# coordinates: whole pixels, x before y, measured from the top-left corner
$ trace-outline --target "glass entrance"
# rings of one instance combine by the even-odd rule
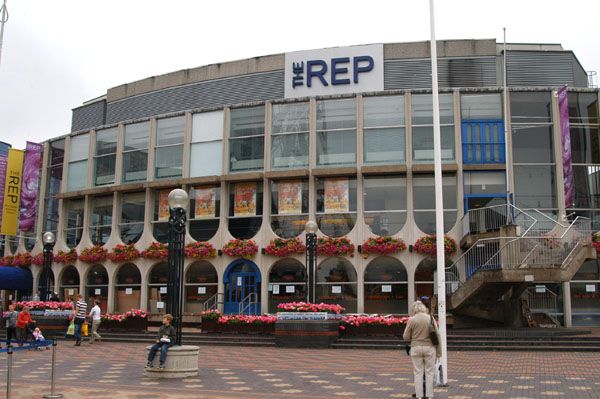
[[[229,266],[224,278],[225,294],[224,313],[229,314],[238,314],[242,308],[243,314],[255,314],[260,313],[261,309],[260,296],[260,286],[261,280],[259,270],[253,262],[246,260],[238,260]]]

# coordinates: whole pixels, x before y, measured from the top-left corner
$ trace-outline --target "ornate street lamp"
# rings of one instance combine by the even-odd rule
[[[306,256],[306,263],[308,279],[308,302],[315,303],[315,268],[317,248],[317,237],[316,233],[318,230],[318,225],[313,221],[309,221],[305,224],[306,240],[306,245],[307,249]]]
[[[43,245],[43,268],[42,273],[39,284],[40,290],[40,300],[45,301],[49,299],[48,291],[50,290],[51,284],[50,285],[51,268],[53,260],[53,249],[55,245],[55,237],[54,233],[50,232],[45,232],[42,237]]]
[[[188,204],[188,196],[185,190],[179,189],[174,189],[168,194],[169,211],[170,211],[168,235],[168,264],[167,297],[167,306],[166,311],[174,316],[173,325],[176,331],[176,340],[175,345],[181,345],[182,324],[183,302],[183,275],[184,253],[184,246],[186,226],[186,211]]]

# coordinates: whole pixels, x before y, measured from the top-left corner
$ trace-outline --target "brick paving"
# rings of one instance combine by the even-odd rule
[[[201,346],[199,357],[199,376],[183,379],[151,379],[144,376],[145,344],[125,343],[105,343],[72,347],[72,341],[59,341],[57,352],[56,392],[67,398],[132,399],[168,398],[263,399],[295,398],[302,399],[346,398],[363,399],[388,398],[410,398],[413,391],[411,361],[403,350],[326,350],[216,346]],[[600,398],[600,352],[449,352],[449,387],[435,389],[435,398],[463,399],[486,398],[492,399],[569,398]],[[13,368],[12,399],[35,398],[50,393],[51,351],[32,351],[26,350],[13,353]],[[0,355],[0,398],[6,396],[6,353]]]

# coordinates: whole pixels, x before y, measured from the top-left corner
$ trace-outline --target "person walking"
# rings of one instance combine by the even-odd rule
[[[410,353],[413,365],[414,379],[414,384],[417,398],[422,399],[428,399],[433,398],[434,369],[436,357],[441,357],[441,345],[434,345],[430,338],[430,325],[433,329],[438,337],[438,342],[441,341],[435,320],[427,312],[426,306],[420,301],[416,301],[411,306],[410,312],[411,317],[406,326],[403,336],[404,340],[410,341],[411,346]],[[423,391],[423,377],[425,373],[425,394]]]
[[[101,302],[97,298],[94,302],[94,306],[90,312],[89,316],[92,318],[92,326],[89,340],[89,344],[93,344],[95,342],[96,338],[100,344],[102,342],[102,338],[97,331],[101,323],[101,310],[99,306]]]
[[[59,302],[59,298],[57,293],[55,292],[54,291],[51,297],[50,296],[50,301],[53,302]]]
[[[75,306],[74,331],[74,336],[76,340],[75,346],[80,346],[82,339],[81,333],[82,325],[84,324],[87,312],[87,303],[83,300],[83,296],[79,293],[77,296],[77,301]]]
[[[28,325],[36,322],[30,318],[29,307],[25,306],[22,311],[18,315],[16,324],[17,336],[17,341],[26,341],[29,332]],[[23,346],[23,342],[19,342],[19,347]]]
[[[16,327],[18,316],[17,312],[15,310],[15,304],[10,304],[6,313],[3,318],[6,322],[6,334],[7,344],[10,344],[11,340],[16,338]]]
[[[161,350],[159,368],[161,370],[165,368],[164,364],[166,360],[167,350],[173,345],[176,338],[176,333],[174,327],[170,325],[174,317],[170,314],[164,314],[162,321],[162,325],[158,331],[156,343],[151,348],[149,352],[145,368],[151,368],[157,350],[160,348]]]

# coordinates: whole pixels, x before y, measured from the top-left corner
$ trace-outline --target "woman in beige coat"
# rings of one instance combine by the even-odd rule
[[[429,330],[432,318],[428,315],[426,306],[421,301],[417,301],[411,305],[410,311],[411,317],[405,329],[403,336],[404,340],[410,341],[411,348],[410,353],[414,371],[414,383],[417,398],[424,399],[433,398],[433,391],[434,369],[436,357],[441,357],[441,349],[440,345],[434,346],[429,336]],[[437,325],[434,320],[433,324],[440,343],[441,342]],[[423,375],[425,374],[426,383],[425,396],[423,390]]]

